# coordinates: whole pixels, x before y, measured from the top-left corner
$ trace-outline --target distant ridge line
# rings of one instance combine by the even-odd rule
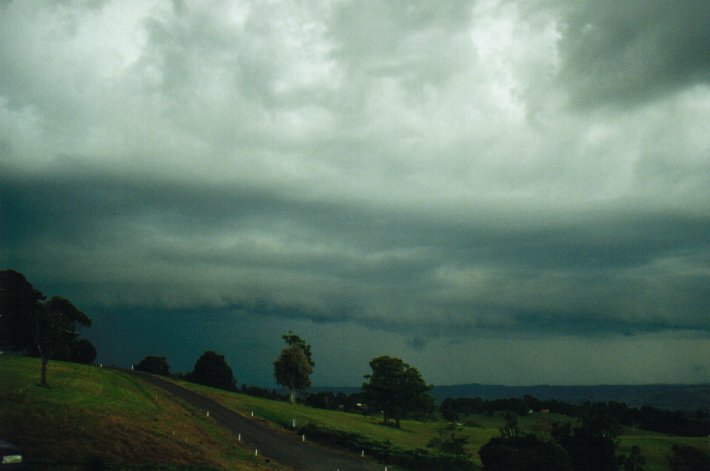
[[[710,383],[692,384],[656,384],[634,385],[551,385],[517,386],[491,385],[475,383],[434,386],[431,393],[439,403],[447,398],[478,397],[487,400],[517,398],[529,395],[541,400],[553,399],[574,404],[580,404],[586,401],[595,402],[606,402],[610,401],[623,402],[633,407],[640,407],[644,405],[670,410],[710,410]],[[342,392],[348,394],[359,392],[359,387],[316,387],[309,390],[314,393],[330,391],[334,393]]]

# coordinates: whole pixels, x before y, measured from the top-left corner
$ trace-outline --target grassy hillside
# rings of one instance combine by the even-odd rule
[[[57,362],[50,363],[49,377],[50,389],[37,386],[40,360],[0,355],[0,436],[19,445],[32,463],[54,469],[78,468],[93,461],[107,463],[120,467],[133,467],[143,465],[177,469],[256,469],[259,464],[247,450],[237,447],[232,436],[223,431],[209,418],[127,373],[97,367]],[[180,381],[183,386],[204,393],[233,410],[272,422],[280,427],[289,427],[294,419],[299,426],[309,423],[356,433],[380,441],[388,440],[402,448],[424,447],[446,427],[446,423],[437,421],[423,422],[404,420],[400,430],[381,425],[379,418],[312,408],[222,391]],[[638,445],[647,461],[646,471],[668,470],[667,462],[672,444],[681,444],[709,450],[708,438],[684,438],[626,429],[620,441],[619,453],[628,453],[632,445]],[[504,422],[501,415],[488,416],[470,416],[458,430],[469,438],[468,452],[473,460],[480,463],[477,450],[498,433]],[[574,420],[554,414],[534,414],[520,418],[520,425],[527,431],[548,439],[550,423]]]
[[[275,401],[217,390],[181,381],[183,386],[208,395],[218,402],[235,411],[249,416],[253,410],[256,417],[265,419],[283,427],[290,427],[295,419],[298,426],[308,423],[360,434],[381,441],[388,440],[397,446],[407,449],[426,447],[430,440],[439,436],[440,432],[445,430],[448,424],[442,421],[427,421],[401,420],[401,429],[383,426],[381,418],[377,417],[313,408],[297,404],[293,405],[286,402]],[[469,440],[468,451],[473,461],[479,463],[478,450],[493,437],[499,436],[499,429],[505,424],[502,416],[487,417],[483,415],[474,417],[474,422],[460,427],[457,433],[467,436]],[[538,414],[521,418],[521,425],[528,431],[543,434],[553,419],[561,423],[571,419],[553,414],[542,415]]]
[[[424,447],[446,427],[446,423],[437,421],[425,422],[403,420],[401,430],[383,426],[380,418],[312,408],[301,405],[296,405],[217,390],[189,383],[181,382],[182,386],[204,393],[233,410],[249,415],[253,411],[256,417],[268,420],[283,427],[289,427],[295,418],[297,425],[309,423],[357,433],[379,440],[390,440],[393,444],[405,448]],[[709,439],[701,437],[690,438],[664,435],[656,433],[625,428],[620,440],[618,453],[628,455],[633,444],[639,446],[647,462],[645,471],[659,471],[668,469],[668,460],[672,444],[687,445],[710,451]],[[479,415],[469,417],[464,425],[459,428],[459,432],[469,438],[468,452],[473,460],[480,464],[478,450],[491,438],[499,435],[499,430],[505,423],[502,415],[487,416]],[[526,432],[533,433],[548,440],[551,423],[574,422],[572,418],[560,415],[537,413],[520,418],[520,424]]]
[[[82,468],[85,463],[102,463],[118,467],[148,466],[154,469],[156,465],[170,469],[257,469],[257,463],[248,451],[236,446],[234,439],[208,418],[157,389],[121,372],[92,366],[50,361],[48,376],[49,388],[38,387],[39,359],[0,355],[0,437],[12,442],[20,447],[31,465],[38,468],[65,469]]]

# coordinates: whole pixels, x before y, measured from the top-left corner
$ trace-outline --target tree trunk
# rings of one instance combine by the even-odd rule
[[[293,389],[289,389],[289,400],[291,404],[295,404],[296,396],[296,391]]]
[[[40,354],[41,362],[41,367],[40,386],[46,386],[46,372],[48,363],[51,355],[51,351],[49,347],[42,348],[42,344],[39,339],[39,332],[38,327],[35,333],[36,345],[38,350]]]
[[[49,357],[46,355],[42,354],[41,357],[41,375],[40,384],[41,386],[45,386],[47,385],[46,380],[46,374]]]

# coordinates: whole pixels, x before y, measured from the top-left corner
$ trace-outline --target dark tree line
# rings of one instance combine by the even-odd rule
[[[361,392],[349,394],[342,392],[336,393],[329,391],[313,393],[307,395],[304,401],[307,406],[330,410],[338,410],[348,412],[367,412],[369,409],[365,406],[366,402],[365,395]]]
[[[467,415],[480,414],[490,415],[499,411],[507,411],[520,415],[524,415],[531,411],[537,412],[543,410],[579,418],[590,416],[611,416],[621,425],[657,432],[683,436],[705,436],[710,435],[710,416],[706,411],[688,412],[662,410],[650,406],[630,407],[625,403],[612,401],[601,403],[595,403],[587,402],[581,405],[575,405],[555,400],[539,400],[529,395],[522,398],[501,399],[488,401],[480,398],[449,398],[443,401],[440,407],[441,414],[448,420],[456,422]]]

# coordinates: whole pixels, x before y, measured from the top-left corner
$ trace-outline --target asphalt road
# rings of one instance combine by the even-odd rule
[[[133,372],[144,380],[176,396],[195,407],[207,411],[215,421],[234,434],[235,442],[241,434],[242,444],[252,449],[258,450],[259,455],[299,471],[355,471],[364,470],[368,471],[383,470],[384,465],[306,441],[305,444],[297,435],[275,430],[255,419],[243,416],[230,410],[207,397],[154,375],[138,372]]]

